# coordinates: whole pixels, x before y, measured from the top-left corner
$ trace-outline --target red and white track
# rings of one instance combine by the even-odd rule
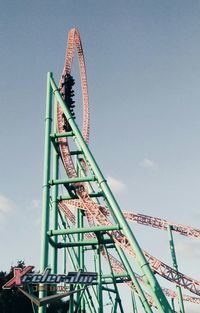
[[[79,63],[83,101],[83,136],[86,142],[89,143],[89,110],[88,93],[87,80],[84,57],[80,36],[77,30],[74,27],[69,33],[65,62],[63,71],[63,75],[70,74],[72,66],[74,52],[74,48],[76,48]],[[109,218],[109,211],[104,207],[98,205],[90,197],[85,184],[83,183],[74,185],[79,188],[77,190],[78,200],[73,200],[62,202],[60,202],[60,208],[64,211],[69,210],[67,214],[68,218],[70,213],[73,215],[67,206],[69,205],[80,208],[84,210],[88,219],[89,224],[93,223],[97,225],[112,225],[108,218]],[[146,258],[154,272],[166,279],[186,289],[195,294],[200,296],[200,282],[181,273],[152,256],[148,252],[144,251]],[[139,214],[124,212],[124,215],[126,219],[145,225],[161,229],[166,230],[168,225],[172,225],[174,231],[186,236],[196,238],[200,238],[200,230],[187,226],[169,222],[161,219]],[[63,163],[67,174],[69,178],[76,177],[78,176],[70,153],[70,149],[67,138],[59,138],[59,144]],[[129,243],[128,239],[119,231],[111,231],[108,234],[114,241],[131,255],[135,258],[135,254]],[[59,134],[63,132],[63,122],[62,111],[59,104],[57,104],[57,126]],[[123,267],[119,264],[111,257],[113,263],[113,267],[116,272],[123,271]],[[199,299],[197,298],[185,296],[185,300],[188,300],[192,302],[199,303]],[[164,289],[166,295],[174,297],[177,295],[172,291],[167,291]],[[59,86],[61,90],[62,77]]]
[[[70,221],[72,225],[76,225],[76,220],[75,216],[66,204],[67,203],[60,202],[59,207],[61,211],[65,214],[68,221]],[[124,267],[122,263],[110,254],[109,253],[109,257],[113,270],[118,274],[123,274],[126,272]],[[196,297],[194,297],[183,294],[183,300],[197,304],[200,304],[200,298]],[[177,298],[178,297],[176,292],[167,288],[162,288],[164,293],[167,297],[173,298]],[[145,293],[145,294],[149,302],[152,306],[155,306],[154,302],[151,296],[146,292]],[[135,290],[134,286],[131,282],[124,279],[124,281],[131,289]],[[144,284],[144,282],[141,276],[136,273],[135,274],[136,276],[139,281],[143,284]],[[93,234],[85,234],[85,238],[88,239],[96,236]],[[103,250],[102,249],[102,253],[105,257]]]

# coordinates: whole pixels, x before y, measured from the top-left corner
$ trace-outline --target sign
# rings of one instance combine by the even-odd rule
[[[80,271],[76,272],[68,272],[68,274],[51,274],[51,268],[46,268],[43,273],[44,274],[31,273],[31,272],[34,267],[32,266],[28,266],[23,269],[19,268],[14,268],[14,277],[7,282],[2,288],[5,289],[10,289],[15,286],[18,287],[22,287],[24,283],[25,284],[57,284],[61,283],[70,284],[76,284],[87,285],[92,283],[92,282],[97,280],[97,273],[95,272],[84,272]]]

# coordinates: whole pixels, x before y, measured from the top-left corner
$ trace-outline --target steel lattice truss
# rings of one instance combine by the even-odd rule
[[[42,244],[41,271],[49,264],[48,257],[48,247],[53,245],[53,254],[52,265],[56,273],[57,267],[57,250],[61,248],[67,249],[72,260],[75,253],[73,249],[77,244],[79,257],[73,263],[75,267],[85,269],[85,255],[82,247],[90,246],[91,241],[96,248],[99,260],[99,277],[97,291],[95,295],[98,304],[96,309],[91,295],[88,290],[88,295],[83,295],[80,303],[83,313],[85,309],[91,312],[103,312],[103,298],[102,293],[104,280],[101,281],[101,257],[106,260],[110,267],[116,298],[113,302],[112,312],[124,312],[117,285],[119,283],[124,283],[137,295],[145,312],[153,312],[155,308],[160,312],[174,312],[166,297],[173,299],[178,298],[181,312],[185,312],[182,300],[200,304],[200,298],[190,295],[182,295],[180,287],[200,297],[200,282],[179,272],[176,262],[175,250],[173,255],[174,265],[170,266],[159,260],[148,252],[141,249],[128,223],[133,222],[167,231],[175,232],[188,237],[200,239],[200,230],[158,218],[121,210],[118,205],[88,146],[89,142],[89,107],[87,78],[84,57],[80,36],[77,29],[73,28],[69,33],[65,62],[59,86],[55,84],[52,74],[48,75],[47,109],[46,114],[45,168],[44,173]],[[82,93],[83,111],[83,129],[81,133],[70,113],[67,103],[62,99],[65,92],[64,79],[71,74],[74,52],[76,48],[79,63]],[[156,277],[158,275],[175,284],[177,291],[161,288]],[[78,243],[70,236],[66,240],[67,229],[86,229],[78,233]],[[132,268],[129,261],[129,257],[133,257],[134,263],[141,275],[137,274]],[[65,175],[63,179],[59,177],[58,167],[61,162]],[[64,129],[64,118],[70,126],[71,131],[67,132]],[[49,211],[51,206],[53,211],[52,224],[50,229]],[[58,234],[65,238],[65,243],[58,242]],[[64,192],[60,195],[60,185],[64,187]],[[107,249],[113,249],[115,256],[110,253]],[[58,233],[59,218],[62,225]],[[53,95],[55,99],[53,111],[52,99]],[[53,158],[53,172],[51,168],[51,158]],[[51,157],[51,145],[53,149],[53,157]],[[54,130],[51,130],[52,119]],[[72,150],[75,144],[77,150]],[[70,143],[73,138],[74,144]],[[46,309],[42,307],[41,312]],[[52,118],[52,110],[54,114]]]

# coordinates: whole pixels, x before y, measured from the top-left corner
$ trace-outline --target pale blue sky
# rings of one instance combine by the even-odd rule
[[[105,175],[111,177],[115,192],[121,206],[134,211],[194,226],[199,228],[200,208],[199,190],[200,186],[200,24],[200,1],[127,1],[62,1],[21,1],[0,0],[0,34],[1,46],[0,69],[1,74],[0,89],[1,102],[0,131],[1,148],[0,153],[0,223],[1,252],[0,269],[6,270],[20,258],[39,267],[39,241],[41,206],[41,193],[43,162],[44,118],[47,71],[52,71],[58,81],[63,65],[68,31],[75,26],[80,30],[86,60],[91,110],[91,148]],[[180,262],[180,270],[193,277],[200,280],[198,265],[200,243],[176,236],[178,258]],[[162,260],[170,262],[166,233],[134,225],[134,230],[143,246]]]

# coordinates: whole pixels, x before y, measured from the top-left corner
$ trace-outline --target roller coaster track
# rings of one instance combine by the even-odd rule
[[[134,213],[127,211],[122,210],[123,214],[126,219],[126,220],[140,224],[151,227],[167,231],[168,227],[168,226],[172,226],[173,231],[174,231],[182,235],[187,237],[200,239],[200,230],[186,225],[180,224],[176,224],[178,223],[168,221],[164,219],[159,218],[137,213]],[[67,203],[73,206],[76,206],[84,210],[84,206],[81,200],[71,200],[67,202]],[[110,212],[109,212],[108,208],[100,206],[99,204],[99,210],[103,211],[106,216],[110,216]]]
[[[166,279],[186,289],[195,294],[200,296],[200,282],[181,273],[176,271],[172,268],[151,255],[147,251],[143,251],[153,271]],[[127,238],[119,231],[113,231],[111,235],[114,240],[124,249],[131,255],[135,258],[135,253],[131,248]],[[100,211],[99,206],[95,203],[93,203],[93,211],[89,210],[94,217],[98,225],[112,225],[106,218],[104,214]],[[70,200],[66,202],[75,207],[79,207],[83,209],[88,210],[87,204],[85,201],[81,202],[80,200]]]
[[[76,48],[79,62],[83,100],[83,137],[88,144],[89,140],[89,109],[88,96],[87,81],[83,51],[79,34],[76,29],[72,29],[69,34],[66,56],[64,67],[59,86],[61,92],[62,90],[62,82],[63,76],[71,73],[74,50],[74,45]],[[185,275],[177,271],[154,257],[144,250],[143,252],[153,271],[162,277],[178,285],[183,287],[196,295],[200,295],[200,282]],[[73,183],[74,187],[76,190],[76,194],[79,199],[70,201],[67,203],[84,209],[88,218],[92,223],[92,219],[98,225],[102,225],[109,226],[113,224],[107,219],[108,215],[105,209],[96,204],[90,197],[85,183]],[[65,169],[69,178],[73,178],[78,177],[71,155],[67,137],[63,137],[58,139],[62,160]],[[166,229],[168,222],[159,219],[155,219],[139,214],[136,216],[132,213],[127,213],[126,211],[125,216],[134,221],[148,225],[157,228]],[[126,251],[135,258],[135,254],[130,245],[128,238],[121,233],[123,232],[119,231],[110,231],[107,233],[122,249]],[[190,228],[190,230],[183,227],[183,225],[175,224],[172,225],[174,230],[191,237],[199,237],[199,231]],[[58,133],[63,133],[63,119],[62,110],[58,102],[57,107],[57,127]]]
[[[169,225],[172,226],[172,230],[181,234],[182,235],[193,238],[197,238],[200,239],[200,230],[187,225],[179,224],[172,222],[159,218],[141,214],[124,211],[123,210],[124,217],[128,220],[140,224],[167,231]]]
[[[67,219],[74,225],[76,224],[76,220],[75,216],[69,208],[66,203],[60,201],[59,206],[60,210],[64,213]],[[110,262],[111,262],[113,270],[118,274],[123,274],[125,273],[125,269],[122,263],[109,253]],[[183,296],[183,300],[186,301],[197,304],[200,304],[200,298],[196,297],[189,296],[184,294]],[[167,288],[162,288],[164,293],[167,297],[173,298],[177,298],[177,293]],[[147,296],[148,301],[152,306],[156,307],[152,298],[147,292],[145,292],[146,298]],[[125,283],[132,289],[135,291],[135,288],[132,282],[128,281],[126,280],[128,279],[124,279]],[[136,273],[135,274],[136,276],[139,281],[144,284],[144,282],[141,276]],[[90,233],[89,234],[85,234],[85,238],[95,237],[95,235]],[[102,249],[102,254],[103,254],[105,258],[105,255]]]

